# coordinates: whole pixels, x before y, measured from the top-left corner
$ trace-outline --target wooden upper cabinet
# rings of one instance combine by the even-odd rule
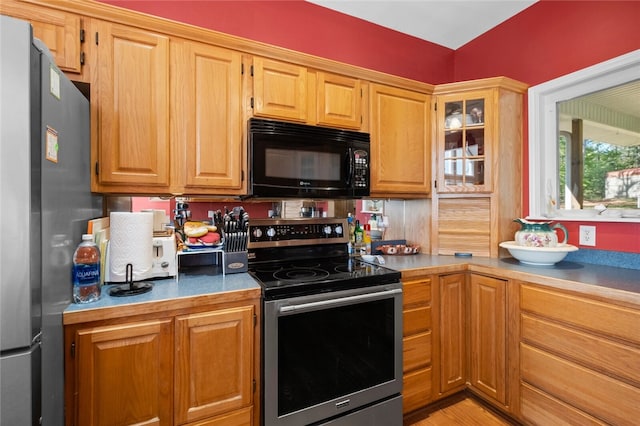
[[[253,116],[299,122],[306,124],[358,130],[362,128],[362,82],[358,79],[323,71],[308,69],[307,67],[260,57],[253,57]]]
[[[170,126],[169,103],[169,38],[164,35],[103,21],[93,21],[97,42],[92,79],[97,99],[92,101],[94,108],[92,119],[98,127],[93,129],[97,139],[96,166],[98,185],[94,190],[109,192],[116,191],[137,192],[165,192],[169,186],[169,130]]]
[[[245,192],[246,182],[243,178],[246,155],[246,145],[243,141],[242,106],[242,53],[210,45],[195,42],[171,40],[171,115],[173,119],[172,136],[175,181],[183,184],[185,193],[241,193]],[[176,192],[182,192],[175,187]]]
[[[319,71],[316,74],[316,106],[317,124],[321,125],[355,129],[360,129],[362,125],[362,94],[361,81],[357,79]]]
[[[493,137],[493,127],[490,121],[495,113],[492,107],[494,103],[491,91],[473,91],[465,93],[459,93],[452,95],[438,95],[436,101],[438,161],[437,176],[438,192],[487,192],[492,190],[491,158],[494,153],[491,144]]]
[[[191,314],[176,317],[176,366],[175,385],[176,423],[181,424],[207,418],[252,405],[253,398],[254,310],[253,306],[243,306],[215,311]]]
[[[431,170],[430,113],[431,97],[426,94],[378,84],[370,84],[370,91],[371,155],[372,159],[371,172],[371,195],[401,195],[407,197],[426,198],[430,192]]]
[[[33,35],[46,45],[54,57],[56,65],[64,72],[79,75],[82,71],[82,22],[80,16],[67,12],[51,9],[13,0],[3,0],[0,10],[2,14],[10,16],[30,22],[33,28]],[[75,75],[70,78],[76,79]]]
[[[285,119],[304,123],[307,119],[307,71],[306,67],[260,57],[253,57],[253,80],[254,116]]]
[[[523,95],[526,91],[527,86],[517,81],[501,77],[439,85],[434,89],[435,107],[437,165],[436,169],[437,193],[489,193],[502,190],[508,183],[521,181],[521,154],[523,139]],[[509,192],[518,193],[515,188],[505,188]]]
[[[159,319],[110,326],[81,328],[75,333],[77,367],[75,372],[76,382],[77,413],[67,413],[67,424],[86,425],[85,426],[138,424],[153,425],[173,425],[172,389],[173,373],[173,356],[172,319]],[[73,416],[77,417],[74,423],[70,420]]]

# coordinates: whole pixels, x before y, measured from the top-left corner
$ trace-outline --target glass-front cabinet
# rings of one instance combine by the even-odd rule
[[[489,124],[491,119],[491,111],[487,111],[486,105],[490,105],[490,92],[474,92],[466,94],[443,95],[438,97],[436,109],[437,119],[437,137],[439,165],[436,184],[438,192],[484,192],[491,191],[491,177],[488,173],[491,136],[491,128]]]
[[[513,219],[522,216],[522,189],[523,99],[527,86],[520,82],[503,77],[490,78],[446,84],[436,86],[433,93],[434,105],[433,121],[435,122],[434,145],[437,157],[433,177],[435,182],[432,200],[432,229],[431,254],[452,255],[457,252],[466,252],[478,256],[499,257],[499,242],[512,240],[515,230]]]

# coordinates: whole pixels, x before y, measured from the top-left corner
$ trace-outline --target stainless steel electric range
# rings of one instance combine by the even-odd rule
[[[264,303],[262,323],[263,421],[264,426],[337,425],[363,426],[382,425],[402,425],[402,289],[399,272],[349,256],[347,250],[348,236],[346,219],[316,218],[312,219],[280,219],[252,220],[249,231],[249,272],[262,284]]]

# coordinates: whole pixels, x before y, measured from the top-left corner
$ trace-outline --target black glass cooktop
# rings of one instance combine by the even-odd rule
[[[269,299],[286,297],[370,286],[399,282],[401,273],[375,264],[365,262],[357,258],[346,256],[330,258],[287,260],[248,265],[250,274],[258,280],[263,288],[265,298]]]

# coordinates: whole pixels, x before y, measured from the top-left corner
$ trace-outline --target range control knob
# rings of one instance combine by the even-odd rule
[[[332,230],[330,226],[328,225],[326,225],[323,229],[324,234],[329,235],[332,233]]]
[[[334,230],[337,235],[342,235],[343,233],[343,229],[341,225],[337,225]]]
[[[269,227],[266,232],[268,237],[271,238],[272,238],[276,235],[276,231],[273,227]]]
[[[255,228],[252,233],[255,238],[260,238],[263,234],[262,230],[259,228]]]

